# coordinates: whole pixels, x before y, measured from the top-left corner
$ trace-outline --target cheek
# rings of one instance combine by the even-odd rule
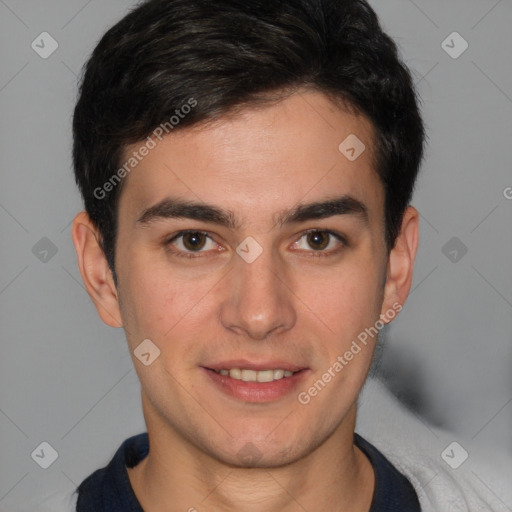
[[[165,278],[165,274],[157,271],[143,259],[138,259],[136,254],[125,253],[120,283],[120,294],[123,318],[126,329],[133,337],[159,338],[164,330],[172,327],[173,317],[179,314],[178,308],[180,291]]]
[[[356,335],[379,317],[381,296],[380,276],[373,262],[369,261],[344,266],[322,275],[310,273],[302,279],[301,290],[298,295],[304,298],[305,310],[310,309],[319,324],[339,340],[346,340],[346,337]]]
[[[120,291],[122,302],[122,312],[127,334],[135,344],[139,339],[150,338],[163,349],[173,340],[186,339],[188,335],[201,327],[201,318],[204,322],[211,296],[209,292],[216,282],[213,278],[191,279],[169,271],[169,267],[156,265],[144,258],[132,253],[129,268],[125,268],[124,279]]]

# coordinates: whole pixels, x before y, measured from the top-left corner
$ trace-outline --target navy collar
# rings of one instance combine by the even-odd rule
[[[395,468],[387,458],[374,446],[356,433],[354,433],[354,443],[369,459],[373,467],[375,474],[375,488],[370,510],[369,512],[421,512],[417,494],[409,480]]]
[[[78,488],[77,512],[144,512],[131,486],[126,468],[135,466],[149,454],[149,439],[147,433],[141,433],[125,440],[119,448],[110,462],[106,467],[97,470],[84,480]],[[396,469],[380,451],[358,434],[354,432],[354,443],[369,458],[375,473],[375,488],[370,510],[369,512],[421,512],[417,495],[410,481]]]

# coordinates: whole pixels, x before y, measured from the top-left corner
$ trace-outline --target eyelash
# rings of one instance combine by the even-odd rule
[[[340,243],[342,247],[334,250],[329,251],[321,250],[317,251],[311,250],[312,254],[308,257],[328,257],[337,255],[341,250],[343,248],[349,246],[347,239],[342,235],[336,232],[329,230],[315,229],[311,229],[302,233],[297,241],[311,233],[324,233],[335,238]],[[171,248],[173,244],[171,243],[187,234],[200,234],[204,235],[213,241],[214,241],[207,232],[196,230],[184,230],[177,233],[165,242],[165,246],[168,247],[169,251],[176,256],[191,259],[200,258],[202,252],[209,252],[207,251],[188,252]]]

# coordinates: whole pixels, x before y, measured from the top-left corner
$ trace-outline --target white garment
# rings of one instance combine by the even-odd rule
[[[400,401],[377,379],[368,379],[360,395],[356,430],[360,435],[379,449],[401,473],[411,481],[418,495],[422,512],[512,512],[512,458],[510,454],[488,453],[472,441],[428,425],[402,405]],[[464,452],[457,446],[449,448],[452,442],[457,442],[468,454],[467,459],[455,470],[440,456],[443,452],[452,465],[461,460]]]
[[[486,453],[467,439],[461,439],[448,432],[429,426],[403,406],[399,400],[378,380],[369,378],[359,398],[359,408],[356,431],[385,455],[399,471],[409,479],[417,492],[423,512],[512,512],[512,457],[496,453]],[[67,493],[56,493],[44,500],[33,512],[75,512],[77,494]],[[458,442],[470,456],[456,469],[452,469],[440,455],[454,441]],[[458,457],[462,452],[457,447],[452,451],[448,450],[448,454]],[[4,512],[32,512],[25,510]]]

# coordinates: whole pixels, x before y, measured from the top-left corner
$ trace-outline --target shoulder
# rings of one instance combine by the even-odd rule
[[[511,510],[507,505],[512,504],[512,462],[509,457],[495,453],[490,454],[470,440],[461,438],[454,434],[427,424],[410,412],[377,380],[369,379],[361,395],[358,413],[357,431],[382,452],[391,463],[409,480],[416,490],[423,512],[438,512],[443,509],[452,512],[506,512]]]
[[[138,464],[149,452],[149,441],[147,433],[141,433],[126,439],[117,450],[110,462],[104,467],[95,471],[84,480],[78,487],[77,510],[113,510],[121,510],[140,511],[140,506],[132,490],[127,471],[127,467],[132,467]]]

